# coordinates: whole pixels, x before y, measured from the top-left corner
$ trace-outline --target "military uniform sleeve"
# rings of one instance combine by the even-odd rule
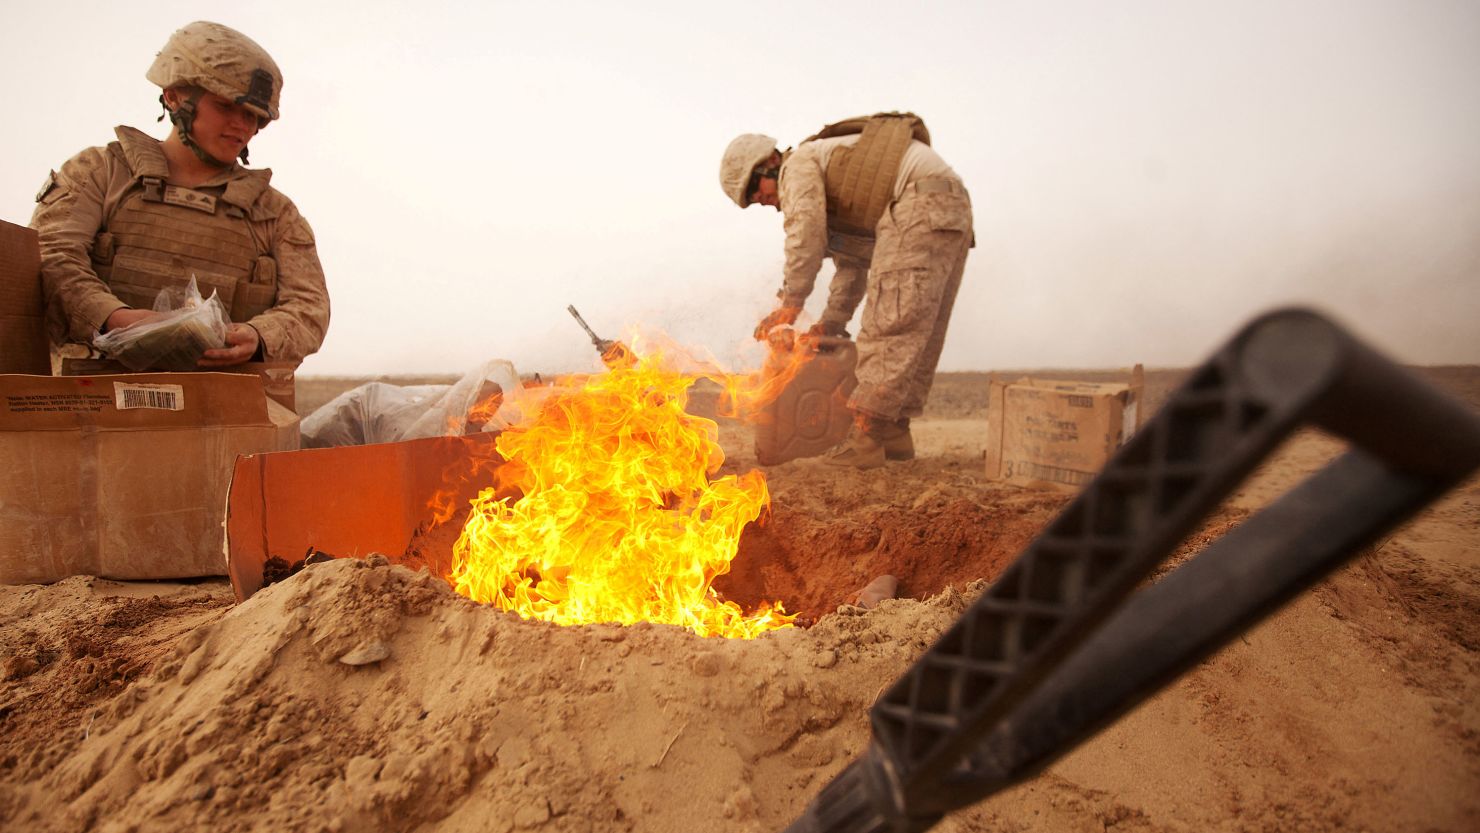
[[[866,294],[866,281],[868,269],[868,263],[857,259],[834,255],[833,258],[836,270],[830,283],[828,300],[821,317],[822,322],[834,322],[846,325],[852,318],[854,313]]]
[[[319,349],[327,331],[330,315],[329,296],[313,233],[306,220],[289,201],[277,219],[271,240],[272,255],[277,264],[278,287],[274,306],[249,320],[261,338],[263,358],[268,361],[290,361],[296,364]]]
[[[782,300],[784,306],[802,306],[813,289],[827,249],[827,227],[826,200],[823,171],[812,159],[800,156],[799,150],[784,168],[780,193],[780,207],[784,216],[785,237]]]
[[[104,148],[92,148],[75,156],[49,177],[39,193],[30,226],[38,232],[41,260],[41,279],[48,333],[55,344],[70,341],[89,342],[111,313],[128,305],[112,294],[93,268],[91,254],[104,222],[104,204],[108,186],[110,161]]]

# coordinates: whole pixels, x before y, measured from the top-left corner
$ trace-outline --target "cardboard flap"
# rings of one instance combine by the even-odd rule
[[[251,362],[210,370],[193,370],[189,373],[221,373],[254,374],[260,377],[267,397],[296,412],[295,387],[296,363],[278,361],[274,362]],[[60,376],[87,376],[129,374],[135,373],[116,360],[102,358],[90,359],[65,358],[60,361]]]
[[[205,426],[234,426],[271,425],[262,383],[256,376],[224,373],[146,373],[109,376],[77,377],[54,377],[11,375],[0,376],[0,388],[5,393],[0,401],[0,431],[72,430],[85,425],[99,430],[164,429],[195,429]]]
[[[35,230],[0,220],[0,313],[12,315],[41,315],[42,293],[40,285],[40,260],[38,235]]]
[[[17,373],[47,375],[51,372],[49,349],[44,326],[38,236],[35,230],[0,220],[0,373]]]
[[[377,552],[399,563],[409,563],[414,539],[442,522],[460,527],[462,514],[445,510],[462,508],[485,487],[491,485],[498,460],[494,447],[495,433],[461,437],[438,437],[391,443],[257,454],[238,459],[228,494],[226,525],[227,571],[239,601],[247,599],[263,586],[264,565],[274,555],[289,563],[302,559],[310,548],[338,557],[364,557]],[[443,576],[450,570],[452,537],[438,540],[447,545],[416,556],[417,564]]]
[[[1129,392],[1130,386],[1123,383],[1106,383],[1037,379],[1026,377],[1011,385],[1015,387],[1020,386],[1070,395],[1097,396],[1120,396]]]

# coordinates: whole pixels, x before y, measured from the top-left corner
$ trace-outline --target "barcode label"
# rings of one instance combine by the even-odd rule
[[[125,383],[114,383],[115,393],[115,406],[118,410],[139,409],[151,409],[177,411],[184,410],[183,389],[180,385],[135,384]]]

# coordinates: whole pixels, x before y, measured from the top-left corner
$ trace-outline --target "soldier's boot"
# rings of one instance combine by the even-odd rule
[[[885,451],[883,442],[878,435],[880,427],[889,423],[859,414],[855,418],[853,426],[847,438],[823,457],[823,462],[830,466],[848,467],[864,470],[878,468],[885,464]]]
[[[889,461],[903,461],[912,460],[915,455],[915,451],[909,427],[910,420],[907,416],[891,423],[886,423],[879,428],[879,438],[883,446],[885,459]]]

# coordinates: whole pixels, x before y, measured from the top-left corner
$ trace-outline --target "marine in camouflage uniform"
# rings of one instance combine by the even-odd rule
[[[842,335],[860,300],[865,301],[858,339],[857,385],[848,402],[856,424],[847,442],[826,456],[829,463],[865,468],[914,457],[908,421],[923,414],[973,237],[970,199],[958,176],[925,141],[895,132],[894,154],[888,153],[864,131],[829,136],[831,126],[787,153],[778,152],[772,138],[752,133],[733,140],[721,165],[721,184],[740,207],[758,203],[775,207],[784,214],[785,258],[779,308],[766,317],[757,329],[757,339],[774,326],[793,323],[814,287],[824,258],[832,258],[835,267],[826,308],[813,333]],[[909,129],[908,114],[882,114],[853,122]]]
[[[329,321],[329,300],[312,230],[290,199],[270,186],[270,170],[250,170],[228,158],[211,155],[212,137],[196,135],[200,125],[218,124],[204,107],[243,111],[256,123],[241,130],[240,160],[246,162],[246,140],[277,116],[282,76],[266,51],[240,33],[215,23],[197,22],[176,31],[145,75],[165,91],[161,98],[177,131],[164,143],[130,127],[116,127],[114,143],[82,151],[49,176],[40,193],[31,224],[39,233],[48,330],[56,355],[91,356],[91,340],[101,330],[146,319],[161,288],[184,285],[194,276],[203,295],[218,294],[230,317],[226,348],[206,352],[202,367],[219,367],[251,360],[298,363],[321,346]],[[205,165],[171,164],[166,144],[177,140]],[[187,187],[178,182],[191,166],[201,169]]]

